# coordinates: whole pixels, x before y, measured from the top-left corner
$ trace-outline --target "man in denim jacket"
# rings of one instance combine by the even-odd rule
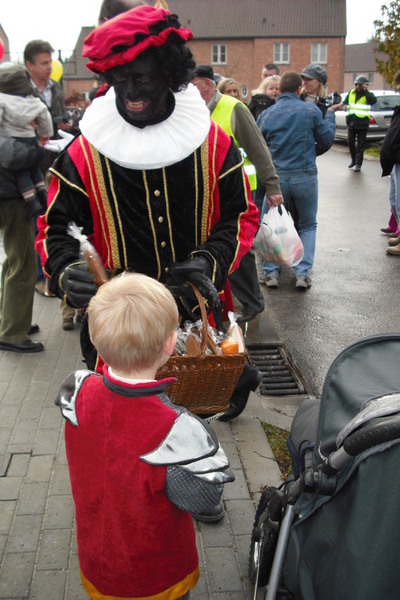
[[[265,139],[272,156],[276,171],[280,178],[280,185],[286,208],[291,212],[297,213],[299,234],[304,247],[304,256],[300,263],[294,267],[296,289],[304,291],[311,286],[311,280],[308,274],[313,265],[314,260],[317,222],[318,188],[315,145],[317,141],[321,151],[327,151],[332,144],[335,132],[335,117],[334,112],[340,108],[341,104],[333,105],[329,107],[324,118],[316,105],[301,101],[300,96],[302,80],[299,74],[294,72],[285,72],[280,81],[281,93],[273,106],[259,116],[257,123]],[[263,263],[267,287],[278,287],[279,264]]]

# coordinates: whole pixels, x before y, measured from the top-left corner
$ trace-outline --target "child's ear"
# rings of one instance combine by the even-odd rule
[[[164,351],[168,356],[172,355],[173,352],[176,344],[177,338],[177,333],[178,332],[174,331],[165,343],[164,347]]]

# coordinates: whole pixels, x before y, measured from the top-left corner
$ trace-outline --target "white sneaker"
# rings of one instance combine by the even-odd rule
[[[301,274],[296,276],[295,288],[299,290],[303,290],[307,289],[312,286],[311,285],[311,280],[309,276],[305,274]]]
[[[270,273],[265,275],[263,284],[264,283],[267,287],[272,288],[278,288],[279,284],[278,278],[278,274],[272,273]]]

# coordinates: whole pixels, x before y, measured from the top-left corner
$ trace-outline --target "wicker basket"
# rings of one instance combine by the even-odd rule
[[[201,313],[202,326],[200,356],[196,357],[190,356],[171,356],[167,363],[157,371],[157,378],[176,377],[177,381],[169,385],[166,391],[171,400],[176,404],[184,406],[195,414],[210,415],[225,411],[228,407],[230,398],[234,390],[238,380],[243,370],[248,352],[229,355],[211,354],[206,355],[208,332],[208,323],[204,300],[196,288],[192,286],[198,300]]]

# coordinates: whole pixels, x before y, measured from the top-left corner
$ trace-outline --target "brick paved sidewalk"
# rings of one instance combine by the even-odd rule
[[[0,480],[0,599],[15,600],[87,600],[80,583],[74,528],[74,513],[63,441],[63,419],[54,401],[61,382],[68,373],[83,366],[79,349],[79,328],[67,333],[62,330],[58,299],[42,297],[35,294],[34,321],[40,324],[40,332],[34,338],[45,343],[45,351],[37,354],[23,355],[0,351],[0,454],[5,475]],[[221,523],[205,525],[195,522],[201,571],[199,584],[190,596],[195,600],[245,600],[251,597],[251,587],[247,578],[247,566],[251,532],[254,516],[254,502],[258,499],[260,487],[266,483],[276,485],[280,480],[278,469],[256,414],[262,407],[262,401],[254,393],[243,416],[230,423],[215,422],[216,432],[229,457],[237,480],[225,487],[224,498],[226,515]]]

